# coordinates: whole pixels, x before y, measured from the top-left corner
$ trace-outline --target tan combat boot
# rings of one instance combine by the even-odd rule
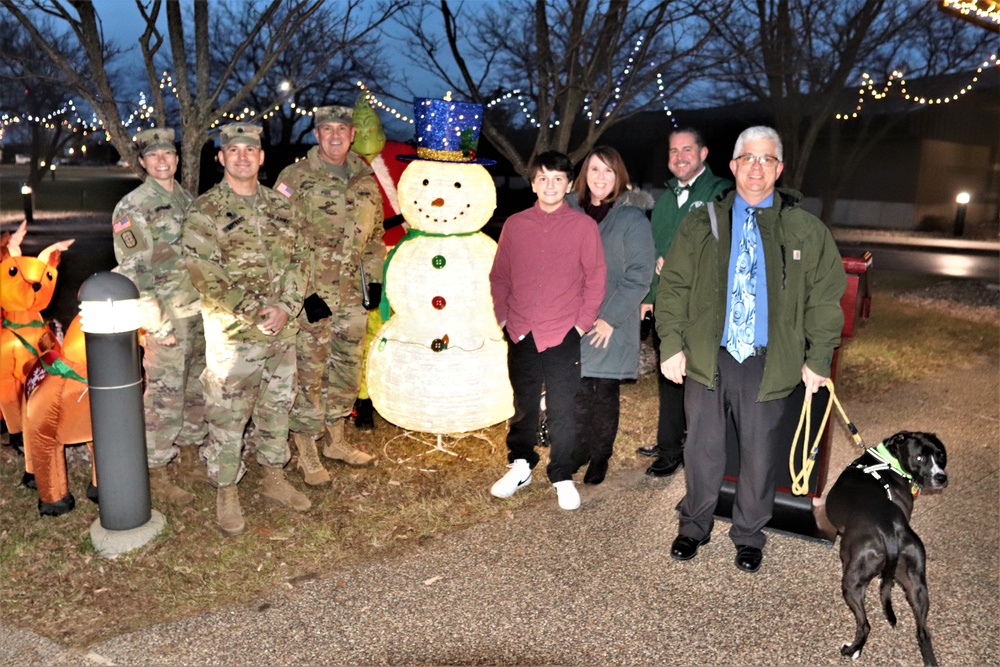
[[[293,437],[298,454],[297,468],[302,471],[304,480],[307,485],[316,486],[331,482],[331,477],[320,461],[316,442],[311,435],[295,433]]]
[[[199,451],[199,446],[186,445],[181,447],[178,455],[172,462],[179,467],[178,477],[184,480],[202,482],[207,482],[206,464],[201,458]]]
[[[323,455],[328,458],[342,461],[352,466],[359,467],[369,466],[374,461],[373,457],[359,450],[350,448],[346,443],[344,433],[344,420],[339,418],[334,426],[327,426],[329,440],[323,450]]]
[[[268,498],[297,511],[305,511],[311,508],[311,501],[303,494],[294,489],[287,481],[283,469],[278,468],[264,467],[265,474],[261,484],[261,494]]]
[[[221,531],[228,536],[236,536],[244,533],[245,525],[239,501],[237,485],[217,488],[217,519]]]
[[[190,503],[194,498],[193,494],[175,485],[171,479],[168,470],[166,466],[149,469],[149,484],[151,493],[156,496],[163,499],[172,504],[185,505]]]

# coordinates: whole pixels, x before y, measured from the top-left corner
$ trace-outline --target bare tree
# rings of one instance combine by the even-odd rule
[[[715,1],[679,0],[504,0],[487,4],[458,2],[454,7],[445,0],[435,6],[421,3],[400,20],[410,34],[411,52],[422,54],[425,68],[442,79],[457,96],[484,104],[518,88],[533,122],[527,128],[535,141],[526,152],[513,142],[493,112],[487,112],[482,131],[522,175],[531,157],[550,148],[566,152],[578,162],[610,127],[639,112],[657,108],[705,71],[711,64],[699,54],[721,3]]]
[[[73,137],[67,112],[52,116],[60,107],[65,107],[72,94],[60,72],[47,61],[38,59],[30,35],[11,17],[0,17],[0,43],[5,44],[0,60],[0,106],[13,115],[21,115],[30,118],[22,127],[31,155],[27,185],[35,188],[45,175],[44,165],[53,165],[56,157]],[[80,51],[73,52],[63,45],[67,55],[80,65],[85,61]],[[57,43],[61,39],[45,26],[39,28],[51,42]]]
[[[783,181],[791,188],[800,189],[821,132],[854,100],[863,72],[890,74],[895,68],[909,66],[913,76],[936,73],[970,63],[969,55],[984,49],[985,40],[975,37],[959,47],[960,40],[970,38],[970,31],[948,24],[950,19],[935,12],[934,3],[903,3],[886,0],[845,0],[837,3],[824,0],[738,0],[726,21],[719,24],[709,49],[720,64],[718,79],[734,98],[766,103],[785,146]],[[841,172],[830,177],[842,184],[849,168],[856,167],[886,128],[875,134],[870,125],[853,134],[855,144],[848,146],[833,145],[834,167]]]
[[[325,6],[310,17],[279,56],[272,68],[247,95],[244,101],[246,107],[264,112],[264,141],[274,149],[301,143],[313,126],[302,115],[314,107],[330,104],[352,105],[360,92],[355,81],[386,80],[388,70],[384,57],[385,51],[373,38],[376,24],[401,7],[399,3],[383,6],[386,14],[363,11],[371,8],[357,3],[336,2]],[[253,19],[242,6],[223,5],[215,18],[217,36],[212,45],[213,62],[221,66],[243,38]],[[235,70],[229,84],[231,91],[243,87],[249,77],[259,70],[264,54],[260,45],[253,45],[246,51],[244,64]]]
[[[230,54],[213,73],[211,45],[215,37],[210,36],[211,11],[220,7],[217,2],[194,1],[190,16],[185,16],[180,0],[135,0],[135,6],[146,21],[146,30],[138,39],[152,99],[153,114],[158,124],[166,124],[167,102],[159,84],[162,67],[172,69],[179,115],[183,169],[182,183],[190,190],[197,190],[201,148],[209,140],[209,131],[230,112],[240,108],[246,98],[269,73],[294,38],[321,7],[325,0],[273,0],[238,4],[252,20],[241,41],[233,40]],[[82,0],[0,0],[1,4],[30,32],[39,51],[56,65],[76,91],[87,101],[103,124],[112,142],[129,161],[135,163],[134,149],[127,129],[121,124],[120,101],[104,61],[109,46],[93,4]],[[64,52],[46,41],[36,25],[39,16],[52,16],[63,24],[87,55],[87,69],[75,68]],[[385,0],[375,5],[358,0],[338,0],[337,7],[343,16],[363,5],[374,17],[359,29],[367,31],[391,15],[408,0]],[[162,10],[167,18],[167,33],[164,37],[157,25]],[[301,83],[321,72],[316,68],[304,74]],[[232,85],[238,71],[243,79],[241,85]],[[253,71],[242,71],[252,63]]]

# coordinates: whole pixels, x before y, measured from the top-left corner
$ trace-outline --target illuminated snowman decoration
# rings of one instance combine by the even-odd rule
[[[507,371],[506,344],[494,316],[489,276],[497,244],[480,231],[496,208],[495,184],[482,164],[494,164],[474,157],[482,114],[481,105],[434,99],[415,100],[415,120],[418,136],[417,154],[402,174],[397,189],[401,210],[410,230],[387,260],[384,287],[393,314],[374,338],[369,355],[367,381],[372,402],[381,417],[405,429],[438,434],[466,433],[498,423],[513,415],[513,399]]]

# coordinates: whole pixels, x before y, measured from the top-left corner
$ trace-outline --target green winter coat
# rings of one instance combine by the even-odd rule
[[[758,211],[757,220],[763,244],[767,278],[768,318],[768,351],[758,402],[785,397],[800,383],[803,361],[821,377],[829,377],[834,349],[839,345],[844,317],[839,303],[847,284],[841,257],[829,229],[819,219],[800,208],[801,193],[776,188],[773,206]],[[716,382],[716,359],[724,333],[731,240],[731,212],[736,195],[735,189],[711,204],[717,213],[717,229],[713,231],[707,206],[695,208],[682,223],[664,264],[655,305],[657,332],[661,339],[661,359],[666,360],[682,350],[686,356],[686,376],[712,389]]]
[[[734,185],[731,180],[716,176],[706,164],[704,170],[694,181],[689,192],[688,199],[679,207],[673,190],[679,183],[678,178],[672,178],[666,183],[667,189],[657,200],[651,214],[651,225],[657,258],[666,256],[683,218],[694,208],[700,207],[713,200],[721,193]],[[654,273],[649,292],[643,303],[654,304],[660,277]]]

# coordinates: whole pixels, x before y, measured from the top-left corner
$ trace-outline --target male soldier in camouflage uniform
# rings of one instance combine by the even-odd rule
[[[265,469],[260,494],[300,512],[309,509],[311,501],[287,482],[283,469],[290,457],[288,446],[288,418],[295,396],[295,353],[296,317],[301,308],[309,261],[307,238],[303,237],[300,213],[287,199],[258,183],[257,176],[264,158],[260,142],[261,127],[233,123],[222,128],[219,161],[224,167],[224,180],[196,200],[189,213],[183,229],[183,243],[193,283],[201,293],[208,362],[203,378],[210,438],[205,448],[209,479],[218,486],[217,513],[220,529],[227,535],[239,535],[245,527],[236,486],[246,471],[242,458],[244,432],[251,417],[254,423],[253,438],[258,461]]]
[[[172,503],[187,504],[195,496],[171,482],[167,466],[179,453],[179,447],[188,447],[194,458],[207,433],[203,390],[199,376],[205,368],[205,346],[199,295],[192,284],[181,250],[181,230],[185,215],[194,198],[174,179],[178,164],[173,129],[156,128],[140,131],[136,137],[140,163],[147,175],[144,183],[120,200],[113,213],[114,248],[119,272],[132,280],[140,291],[141,325],[145,333],[143,362],[146,378],[144,398],[147,455],[151,491]]]
[[[312,274],[303,310],[298,319],[299,331],[296,343],[299,391],[290,422],[306,484],[323,484],[331,479],[316,455],[316,442],[326,429],[330,438],[323,450],[324,456],[355,466],[370,465],[372,457],[345,444],[344,423],[358,395],[367,317],[363,299],[369,283],[381,283],[384,248],[375,227],[382,219],[382,199],[371,168],[349,150],[355,134],[350,106],[319,107],[315,114],[315,135],[319,143],[309,151],[307,158],[285,168],[277,178],[275,189],[303,207],[313,248]],[[377,304],[381,295],[369,293],[369,300]]]

